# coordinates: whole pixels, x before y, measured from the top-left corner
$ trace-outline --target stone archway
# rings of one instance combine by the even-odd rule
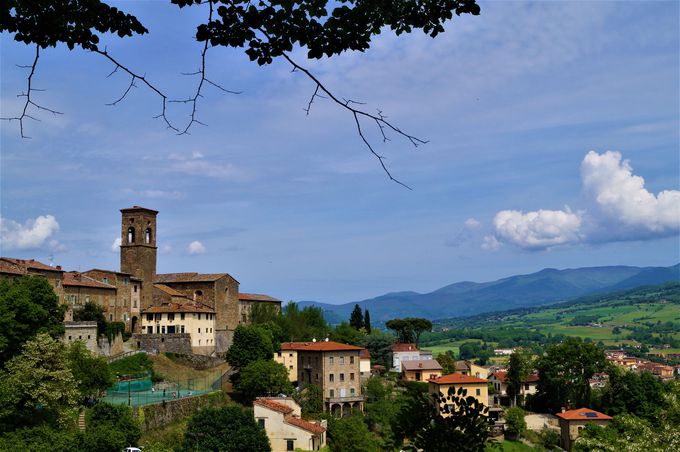
[[[332,415],[333,416],[339,418],[343,416],[343,412],[342,405],[341,403],[333,403],[335,404],[331,404],[330,411]]]
[[[137,316],[133,316],[131,319],[130,328],[131,333],[138,333],[137,328],[138,330],[138,318]]]

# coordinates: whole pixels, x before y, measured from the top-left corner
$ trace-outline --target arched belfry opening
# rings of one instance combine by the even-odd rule
[[[145,242],[146,244],[150,244],[152,241],[152,231],[150,227],[147,227],[145,231]]]
[[[132,244],[130,243],[135,243],[135,231],[134,227],[129,227],[127,231],[127,243]]]

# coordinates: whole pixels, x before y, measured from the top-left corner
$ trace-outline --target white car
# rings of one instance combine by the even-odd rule
[[[123,452],[142,452],[142,450],[141,449],[136,447],[131,447],[131,446],[124,449]]]

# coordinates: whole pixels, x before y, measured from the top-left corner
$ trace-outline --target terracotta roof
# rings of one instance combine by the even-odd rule
[[[8,262],[3,257],[0,261],[0,273],[20,275],[26,274],[26,270],[24,267],[12,262]]]
[[[562,413],[557,413],[557,416],[563,419],[568,420],[611,420],[612,417],[596,411],[586,408],[580,408],[578,409],[566,411]]]
[[[80,273],[76,272],[65,272],[63,276],[63,286],[88,287],[97,288],[117,290],[115,286],[101,282]]]
[[[61,266],[54,267],[32,259],[23,259],[3,257],[1,259],[9,262],[15,264],[28,268],[58,272],[62,272]]]
[[[466,375],[455,373],[450,374],[446,375],[436,378],[430,379],[427,381],[437,384],[461,384],[484,383],[488,383],[488,380]]]
[[[468,370],[470,367],[467,361],[456,361],[455,364],[455,369],[458,370]]]
[[[123,272],[112,270],[94,268],[81,273],[97,272],[113,274],[119,275],[132,276],[132,274],[131,273]]]
[[[190,302],[186,303],[170,303],[164,304],[160,306],[153,306],[143,310],[142,312],[143,314],[150,313],[174,313],[178,312],[197,313],[214,313],[214,310],[206,306],[197,303]]]
[[[154,282],[159,283],[188,282],[211,282],[216,281],[225,276],[230,276],[226,273],[210,274],[201,274],[194,272],[187,272],[183,273],[177,273],[157,274]]]
[[[318,424],[307,421],[297,417],[291,416],[285,416],[285,422],[298,427],[313,433],[318,434],[324,433],[326,430],[324,427]]]
[[[252,403],[284,414],[288,414],[294,412],[293,408],[292,408],[287,405],[277,401],[265,398],[258,398]]]
[[[397,343],[392,346],[392,350],[393,352],[406,351],[418,351],[418,349],[415,344],[411,343]]]
[[[239,300],[246,301],[252,301],[275,302],[280,303],[282,301],[267,295],[259,294],[239,293]]]
[[[408,360],[406,361],[402,361],[401,364],[402,370],[442,370],[442,366],[435,360]]]
[[[167,294],[172,296],[179,297],[185,297],[186,299],[186,295],[168,286],[161,284],[153,284],[154,288],[158,289]]]
[[[532,373],[527,376],[527,378],[522,382],[527,383],[531,383],[538,382],[540,379],[539,375],[536,373]]]
[[[367,348],[366,350],[365,348],[361,350],[360,351],[360,359],[370,359],[370,353]]]
[[[494,379],[504,383],[505,382],[507,381],[507,372],[503,371],[498,371],[490,375],[494,377]]]
[[[359,351],[363,348],[331,341],[320,341],[318,342],[285,342],[281,344],[281,350],[315,351]]]

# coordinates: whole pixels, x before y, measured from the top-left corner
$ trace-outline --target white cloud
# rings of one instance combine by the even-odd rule
[[[36,218],[27,220],[23,225],[12,220],[0,218],[0,246],[4,249],[24,249],[39,248],[46,245],[51,249],[55,251],[60,251],[64,249],[62,245],[57,241],[51,238],[59,229],[59,225],[54,216],[50,215],[44,215]]]
[[[447,240],[445,243],[446,246],[456,247],[460,247],[464,243],[468,241],[472,238],[474,234],[473,232],[481,227],[481,223],[476,219],[471,217],[465,220],[462,227],[456,235],[456,236],[451,239]]]
[[[160,249],[161,253],[166,254],[172,252],[173,249],[172,246],[165,244],[160,247]]]
[[[479,228],[482,224],[477,220],[476,219],[471,217],[471,218],[466,219],[464,223],[465,228],[471,230]]]
[[[241,181],[248,179],[247,173],[243,170],[230,163],[222,163],[206,159],[204,155],[200,152],[193,152],[191,156],[187,156],[176,154],[170,154],[168,157],[172,162],[169,170],[190,175],[203,176]]]
[[[188,245],[187,249],[187,253],[191,255],[203,254],[206,250],[205,246],[199,241],[193,241]]]
[[[573,213],[568,207],[564,210],[541,210],[524,213],[516,210],[499,211],[494,218],[494,235],[484,238],[483,249],[492,249],[491,237],[500,242],[514,245],[524,249],[535,250],[570,244],[652,239],[669,236],[680,232],[680,190],[665,190],[656,195],[646,190],[644,178],[633,174],[632,168],[627,160],[623,160],[620,152],[608,151],[602,154],[590,150],[581,163],[581,175],[583,191],[587,201],[587,209]]]
[[[114,240],[111,246],[111,251],[114,252],[119,252],[122,241],[120,237],[119,237],[115,239]]]
[[[513,210],[506,210],[498,212],[494,218],[495,238],[501,242],[513,244],[526,249],[539,249],[579,242],[582,222],[580,215],[567,209],[563,211],[542,210],[525,213]]]
[[[495,236],[491,235],[483,237],[483,241],[481,247],[482,249],[490,251],[495,251],[501,248],[502,244],[497,240]]]

